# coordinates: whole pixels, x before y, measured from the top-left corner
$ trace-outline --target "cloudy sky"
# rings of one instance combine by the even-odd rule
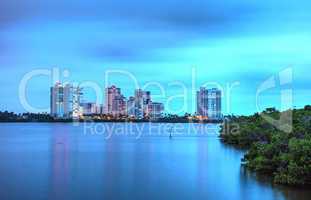
[[[62,81],[71,81],[80,82],[91,81],[103,88],[105,84],[105,73],[109,70],[121,70],[131,73],[142,87],[151,82],[158,82],[165,90],[165,96],[154,96],[154,100],[164,102],[170,111],[177,113],[193,112],[194,105],[191,94],[193,90],[206,83],[217,82],[224,90],[223,108],[225,113],[249,114],[271,106],[281,107],[281,91],[285,89],[293,89],[293,106],[301,107],[306,104],[311,104],[311,81],[309,72],[311,68],[311,2],[307,0],[275,0],[270,2],[250,0],[191,0],[163,0],[151,1],[136,0],[130,1],[108,0],[78,0],[74,1],[54,0],[1,0],[0,5],[0,93],[0,109],[21,112],[26,111],[20,102],[18,90],[21,80],[26,73],[36,69],[50,69],[54,67],[69,71],[69,77],[63,77]],[[49,88],[53,82],[48,77],[40,76],[30,80],[27,86],[27,99],[31,105],[41,108],[49,107]],[[280,78],[276,77],[276,87],[261,92],[256,105],[256,93],[264,81],[290,67],[293,73],[292,84],[279,86]],[[117,84],[126,96],[132,95],[135,86],[131,78],[123,74],[114,74],[109,77],[109,84]],[[84,101],[94,101],[94,92],[86,87]],[[147,87],[156,95],[160,94],[160,89],[154,84]],[[236,82],[240,83],[228,94],[228,87]],[[182,85],[186,86],[187,92],[183,100],[183,89]]]

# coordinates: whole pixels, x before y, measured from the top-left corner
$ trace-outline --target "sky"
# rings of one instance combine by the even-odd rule
[[[301,107],[311,103],[311,81],[310,77],[311,61],[311,2],[307,0],[278,0],[270,1],[238,0],[164,0],[150,1],[136,0],[130,1],[108,0],[78,0],[74,1],[58,0],[1,0],[0,5],[0,110],[19,112],[29,111],[20,100],[19,89],[23,78],[26,74],[38,69],[49,70],[56,68],[61,72],[60,80],[64,82],[73,82],[86,86],[91,82],[103,90],[98,101],[102,103],[105,84],[114,84],[121,88],[126,97],[133,95],[135,87],[133,76],[140,86],[152,92],[154,101],[163,102],[169,112],[180,114],[186,112],[195,113],[194,91],[206,83],[208,88],[217,86],[223,90],[223,113],[228,114],[249,114],[260,111],[268,107],[283,109],[290,107]],[[26,92],[27,102],[33,107],[44,110],[49,108],[49,89],[53,82],[51,77],[42,75],[34,77],[27,82]],[[89,87],[84,87],[84,101],[95,101],[95,91]],[[284,70],[292,75],[287,84],[282,84],[280,76]],[[272,77],[275,83],[273,87],[265,87],[266,81]],[[286,91],[292,91],[292,97],[284,95]]]

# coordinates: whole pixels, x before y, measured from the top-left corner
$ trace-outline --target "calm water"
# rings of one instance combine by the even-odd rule
[[[304,200],[311,196],[310,191],[284,188],[274,188],[269,181],[260,180],[240,167],[240,162],[243,152],[222,144],[217,137],[217,126],[213,125],[183,124],[177,124],[173,131],[173,139],[168,139],[169,131],[164,124],[135,124],[134,129],[132,125],[120,124],[99,124],[91,129],[91,124],[75,126],[71,124],[19,124],[0,124],[0,200],[41,199],[90,199],[94,200],[101,199],[210,199],[225,200],[229,199],[262,200],[283,199]],[[194,130],[202,130],[197,134],[193,134]]]

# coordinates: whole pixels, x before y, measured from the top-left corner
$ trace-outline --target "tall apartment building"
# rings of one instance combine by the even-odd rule
[[[207,89],[203,87],[202,86],[198,92],[197,90],[197,115],[204,117],[208,117],[210,119],[219,119],[222,117],[221,106],[221,91],[215,88],[209,89]]]
[[[74,118],[79,116],[80,115],[79,110],[80,112],[79,104],[80,106],[80,100],[82,93],[81,94],[81,89],[77,87],[73,87],[71,84],[67,84],[63,85],[62,84],[58,82],[54,86],[50,88],[50,112],[51,116],[58,118]]]
[[[135,90],[134,95],[127,100],[121,93],[121,89],[114,86],[106,88],[106,92],[105,97],[106,100],[105,105],[105,114],[110,114],[116,117],[123,115],[127,115],[131,117],[135,117],[136,119],[151,118],[153,119],[162,117],[164,109],[164,105],[160,103],[152,102],[151,95],[150,91],[145,91],[141,89]]]
[[[205,117],[209,116],[208,115],[208,90],[206,88],[202,87],[201,87],[199,91],[197,91],[197,115]]]
[[[145,117],[148,111],[148,106],[151,102],[151,95],[149,91],[143,91],[142,89],[138,89],[136,90],[135,91],[135,116],[137,119],[141,119]]]
[[[114,116],[118,116],[126,114],[126,99],[121,93],[121,89],[113,85],[113,86],[106,88],[105,97],[106,99],[105,104],[106,114],[110,114]]]
[[[128,101],[127,102],[127,115],[131,117],[135,117],[135,97],[129,97]]]
[[[221,106],[221,91],[215,88],[208,90],[208,117],[211,119],[220,119],[222,117]]]
[[[113,113],[111,113],[115,116],[126,115],[126,109],[127,111],[126,102],[127,104],[126,98],[122,95],[118,95],[120,96],[116,96],[113,102]]]
[[[81,100],[82,102],[82,97],[83,93],[82,92],[82,88],[76,87],[72,87],[72,96],[73,94],[72,99],[72,118],[77,119],[81,117],[82,115],[82,109],[80,105]]]

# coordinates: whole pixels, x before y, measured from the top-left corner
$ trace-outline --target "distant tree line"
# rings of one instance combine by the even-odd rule
[[[28,113],[18,114],[11,112],[7,112],[9,111],[1,112],[0,110],[0,122],[30,122],[28,121],[37,122],[43,121],[47,122],[55,120],[49,114],[45,113],[38,113],[40,114],[32,113]]]
[[[262,113],[258,113],[251,116],[230,116],[223,124],[220,137],[224,143],[230,144],[241,148],[245,148],[248,150],[243,160],[242,160],[247,168],[257,173],[267,175],[273,178],[274,183],[295,186],[311,186],[311,106],[305,106],[304,109],[297,109],[280,112],[273,108],[268,109]],[[292,131],[288,132],[284,132],[280,130],[263,118],[261,114],[268,116],[274,119],[279,119],[281,115],[284,116],[290,116],[292,113]]]
[[[221,123],[223,120],[199,120],[195,118],[191,118],[190,114],[186,113],[186,114],[182,116],[170,114],[166,114],[161,118],[155,119],[145,118],[141,119],[137,119],[131,118],[125,115],[117,118],[111,115],[103,114],[99,114],[85,115],[78,121],[85,122],[83,121],[102,122],[147,122],[170,123]],[[0,122],[72,122],[74,119],[67,119],[53,118],[50,114],[46,113],[28,113],[18,114],[11,112],[6,111],[2,113],[0,110]]]

